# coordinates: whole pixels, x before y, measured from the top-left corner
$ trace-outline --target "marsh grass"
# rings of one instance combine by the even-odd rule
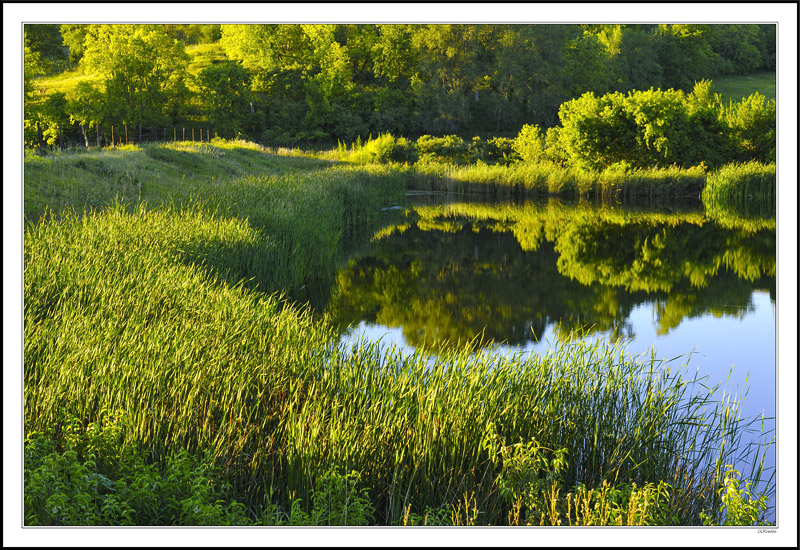
[[[705,182],[705,171],[701,166],[684,169],[676,167],[631,170],[624,167],[613,167],[600,171],[566,168],[555,163],[543,161],[538,163],[516,163],[508,165],[489,165],[481,163],[467,166],[441,165],[433,163],[414,166],[413,188],[418,189],[480,194],[497,198],[530,197],[549,195],[558,195],[564,197],[588,197],[608,199],[654,198],[698,198]]]
[[[722,167],[717,171],[709,175],[708,182],[702,193],[702,201],[707,210],[719,216],[730,214],[748,217],[774,217],[776,209],[776,165],[750,161],[752,162],[730,164]]]
[[[581,484],[591,488],[607,483],[670,483],[669,523],[699,524],[701,512],[718,510],[717,486],[724,466],[766,451],[741,445],[741,433],[752,425],[737,416],[740,400],[649,357],[630,357],[622,346],[583,342],[562,343],[545,356],[492,357],[461,348],[430,355],[424,348],[405,356],[394,348],[364,341],[351,348],[337,343],[331,324],[279,295],[328,270],[344,228],[371,219],[385,198],[403,191],[404,175],[381,167],[321,167],[318,163],[294,159],[288,165],[257,148],[251,153],[264,159],[263,174],[219,176],[229,167],[244,169],[251,152],[215,143],[31,159],[26,166],[26,215],[29,198],[37,201],[24,231],[24,408],[26,432],[58,430],[73,417],[85,428],[108,412],[120,415],[120,444],[133,446],[157,461],[180,450],[209,456],[253,518],[279,508],[313,515],[315,500],[331,471],[358,472],[346,482],[349,494],[370,496],[361,513],[382,524],[398,524],[408,515],[428,512],[457,524],[496,524],[506,522],[514,504],[504,497],[497,479],[509,479],[511,463],[491,449],[522,444],[536,468],[519,470],[537,487],[539,475],[551,480],[553,453],[567,458],[556,480],[563,491]],[[186,178],[185,154],[206,156],[191,178]],[[747,478],[757,482],[764,472],[756,470]]]

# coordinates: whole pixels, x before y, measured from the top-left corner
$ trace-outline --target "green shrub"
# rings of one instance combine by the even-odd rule
[[[102,420],[91,424],[84,430],[77,418],[69,418],[60,425],[61,432],[33,432],[27,435],[25,443],[25,525],[52,525],[75,526],[100,525],[116,526],[129,525],[242,525],[250,523],[243,505],[230,497],[231,486],[224,481],[220,468],[214,466],[208,454],[199,459],[182,450],[170,453],[161,464],[146,461],[146,455],[129,445],[122,445],[120,415],[104,414]]]
[[[674,164],[683,167],[705,164],[714,167],[733,160],[774,160],[775,140],[775,101],[765,103],[764,97],[756,94],[724,109],[709,82],[702,81],[689,96],[678,90],[663,90],[632,91],[625,95],[618,92],[596,97],[591,92],[563,104],[558,113],[562,126],[552,140],[547,136],[547,150],[581,168],[598,169],[624,161],[637,168],[662,167]]]
[[[510,164],[518,160],[516,153],[513,147],[514,139],[499,137],[495,137],[487,140],[487,161],[491,163],[496,163],[505,165]]]
[[[346,147],[339,146],[340,155],[353,162],[362,163],[378,163],[382,164],[395,163],[412,163],[416,161],[416,151],[413,145],[405,137],[396,138],[385,132],[374,139],[370,137],[367,142],[362,145],[360,138],[353,144],[351,152],[345,155]]]
[[[525,124],[517,136],[513,141],[513,149],[517,154],[521,158],[522,162],[529,163],[537,162],[543,158],[545,151],[544,137],[538,125]]]
[[[428,135],[423,135],[416,142],[416,147],[419,157],[419,162],[426,163],[465,164],[469,162],[469,145],[461,138],[455,135],[448,135],[440,137],[435,137]]]
[[[736,160],[756,160],[764,163],[775,162],[776,156],[776,100],[766,100],[765,96],[755,93],[737,103],[731,102],[728,107],[723,110],[722,116],[729,127],[736,147]]]
[[[739,526],[774,525],[764,519],[764,514],[767,509],[767,496],[762,494],[755,496],[750,492],[751,482],[739,479],[740,473],[728,464],[722,483],[717,491],[720,498],[720,507],[716,517],[705,513],[701,514],[705,525]]]

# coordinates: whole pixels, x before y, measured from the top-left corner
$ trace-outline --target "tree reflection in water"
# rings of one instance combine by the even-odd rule
[[[406,211],[405,219],[382,229],[337,275],[326,311],[342,327],[363,322],[401,328],[408,345],[436,347],[474,340],[476,348],[493,341],[518,347],[541,336],[551,325],[559,338],[571,338],[573,334],[599,331],[610,335],[632,337],[635,331],[629,320],[632,309],[641,304],[652,304],[658,335],[667,334],[685,319],[705,315],[741,317],[752,310],[751,296],[754,290],[766,290],[775,298],[775,219],[741,219],[726,217],[723,224],[698,211],[661,212],[581,204],[568,206],[553,200],[545,204],[507,204],[461,203],[437,206],[418,206]]]

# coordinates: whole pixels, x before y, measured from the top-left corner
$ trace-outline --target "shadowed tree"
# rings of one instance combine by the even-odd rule
[[[219,135],[226,138],[234,137],[244,129],[250,110],[250,86],[251,78],[249,72],[238,63],[233,61],[225,61],[217,65],[212,65],[202,70],[197,78],[203,97],[207,115],[212,126]]]

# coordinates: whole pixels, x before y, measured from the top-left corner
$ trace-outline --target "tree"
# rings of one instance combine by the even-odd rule
[[[566,64],[564,70],[565,75],[566,93],[571,97],[576,97],[588,91],[601,94],[606,93],[613,90],[614,82],[610,66],[611,57],[600,40],[589,32],[584,32],[581,36],[570,40],[566,46]]]
[[[84,126],[84,132],[88,129],[96,126],[104,119],[106,106],[105,104],[106,98],[102,91],[95,87],[91,82],[79,82],[76,88],[74,98],[67,105],[67,112],[69,116],[70,122]],[[84,133],[84,138],[88,147],[88,138]]]
[[[707,25],[658,25],[656,40],[658,47],[658,62],[662,69],[662,85],[666,87],[680,88],[688,90],[693,82],[713,73],[722,60],[719,55],[713,53],[707,32]]]
[[[89,26],[84,24],[63,24],[60,28],[63,43],[68,49],[69,62],[76,64],[82,59],[84,51],[84,43]]]
[[[709,25],[707,30],[709,44],[713,51],[720,58],[715,75],[740,74],[748,74],[758,69],[774,70],[775,54],[775,25],[750,25],[738,24],[736,25]]]
[[[185,93],[186,66],[189,58],[184,49],[183,44],[171,38],[157,25],[90,25],[85,40],[84,62],[88,71],[100,73],[104,77],[107,100],[107,114],[112,122],[127,124],[155,125],[165,122],[175,107],[175,99]]]
[[[657,88],[662,85],[662,68],[658,61],[658,46],[654,38],[654,34],[649,30],[648,26],[640,25],[625,25],[622,30],[619,46],[619,54],[614,57],[615,63],[615,72],[619,74],[621,83],[618,88],[621,92],[635,89],[648,89],[652,87]]]
[[[210,122],[216,131],[223,137],[234,137],[244,129],[250,110],[250,86],[251,78],[250,73],[235,61],[227,60],[219,64],[210,66],[202,70],[198,76],[198,83],[202,93],[205,106]]]
[[[41,66],[42,72],[49,72],[57,68],[66,60],[67,56],[66,52],[62,44],[62,39],[58,25],[46,24],[26,24],[24,27],[24,33],[26,44],[32,52],[36,53],[39,59]]]
[[[231,59],[241,62],[242,66],[250,71],[253,76],[253,85],[255,90],[262,91],[266,89],[273,74],[285,71],[299,71],[304,77],[308,76],[314,65],[312,58],[311,42],[301,25],[221,25],[221,43],[227,56]]]
[[[28,38],[26,29],[24,37],[24,90],[26,105],[32,100],[32,93],[34,90],[33,81],[33,77],[42,74],[46,73],[46,67],[41,58],[41,53],[37,50],[31,47],[29,38]]]
[[[373,62],[373,71],[376,78],[380,78],[390,82],[401,80],[409,81],[416,74],[417,62],[417,51],[412,44],[412,38],[416,25],[404,25],[390,24],[388,25],[377,25],[377,36],[372,45],[371,55]]]
[[[43,138],[46,144],[51,145],[56,144],[59,137],[59,131],[69,126],[70,122],[67,112],[67,102],[65,94],[59,92],[55,92],[49,96],[34,112],[34,118],[40,125]]]

